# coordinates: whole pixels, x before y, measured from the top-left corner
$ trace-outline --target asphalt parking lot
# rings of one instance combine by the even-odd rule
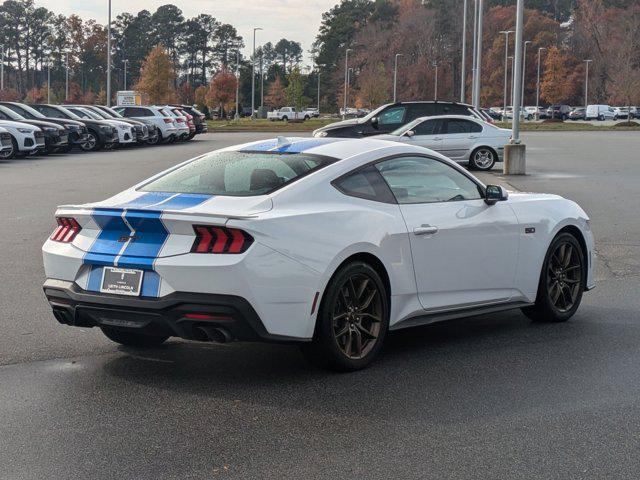
[[[391,334],[381,359],[365,371],[340,376],[308,367],[295,347],[242,343],[218,345],[175,340],[160,348],[135,353],[111,343],[97,331],[60,326],[54,319],[40,289],[44,277],[39,247],[53,229],[55,205],[103,199],[162,169],[208,150],[272,135],[264,133],[208,134],[186,144],[0,162],[0,256],[1,262],[0,321],[0,478],[7,479],[313,478],[444,478],[567,479],[637,478],[640,467],[640,295],[640,165],[637,154],[639,138],[636,132],[526,132],[530,175],[502,180],[498,168],[490,175],[520,190],[558,193],[579,202],[591,216],[599,251],[598,288],[584,296],[582,307],[570,322],[557,325],[534,325],[518,312],[496,313]]]

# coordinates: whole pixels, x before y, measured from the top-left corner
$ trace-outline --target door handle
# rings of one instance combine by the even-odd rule
[[[478,136],[476,135],[471,135],[467,138],[472,139],[478,138]]]
[[[427,225],[422,225],[422,226],[414,228],[413,233],[418,236],[423,235],[432,235],[437,233],[439,229],[435,226]]]
[[[438,141],[442,140],[442,137],[434,137],[433,139],[434,141]]]

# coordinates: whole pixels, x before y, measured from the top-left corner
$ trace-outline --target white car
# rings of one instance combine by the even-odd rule
[[[12,157],[14,153],[14,151],[11,134],[4,128],[0,127],[0,159],[8,159]]]
[[[175,112],[175,107],[167,106],[160,106],[160,111],[167,114],[172,119],[177,130],[177,140],[184,141],[189,137],[190,133],[190,129],[186,117]]]
[[[273,111],[267,112],[267,119],[270,121],[281,121],[304,120],[308,120],[311,116],[308,112],[304,111],[298,111],[293,107],[284,107]]]
[[[587,215],[576,203],[553,194],[509,194],[502,186],[486,186],[460,166],[437,153],[414,145],[373,139],[279,138],[220,149],[181,163],[106,200],[95,203],[60,206],[56,212],[57,228],[43,246],[45,278],[44,292],[59,323],[83,327],[98,327],[113,341],[132,346],[156,346],[172,336],[205,341],[245,340],[299,343],[309,359],[333,369],[348,370],[363,368],[378,354],[388,330],[395,330],[445,319],[518,308],[534,320],[556,322],[568,320],[578,309],[584,290],[594,288],[594,241]]]
[[[0,120],[0,126],[9,132],[12,138],[13,147],[14,151],[13,155],[19,157],[34,153],[45,148],[45,137],[40,128],[21,122],[4,120]]]
[[[611,106],[607,105],[588,105],[586,111],[586,115],[585,117],[587,121],[594,120],[604,121],[607,120],[617,120],[616,112]]]
[[[504,147],[509,141],[511,134],[511,130],[503,129],[469,116],[448,115],[433,117],[421,117],[403,126],[389,134],[375,136],[371,138],[395,141],[423,147],[436,151],[459,163],[468,164],[471,169],[484,170],[490,170],[496,162],[503,162]]]
[[[160,108],[152,106],[119,106],[114,108],[115,111],[125,117],[143,121],[152,121],[158,130],[159,142],[173,142],[178,136],[178,130],[175,126],[173,117],[169,115]]]
[[[114,119],[109,118],[105,118],[97,113],[88,108],[80,106],[66,106],[66,108],[81,118],[86,119],[99,120],[107,123],[113,126],[117,129],[118,139],[118,143],[113,145],[129,145],[136,142],[136,135],[134,127],[129,123]]]

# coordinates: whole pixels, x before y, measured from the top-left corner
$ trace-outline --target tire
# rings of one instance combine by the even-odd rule
[[[285,122],[289,121],[288,120],[288,118],[286,115],[282,117],[282,121]]]
[[[334,275],[323,294],[316,323],[316,328],[312,342],[301,346],[302,352],[309,362],[317,366],[331,370],[345,372],[358,370],[366,367],[377,357],[383,344],[389,326],[389,306],[388,293],[380,276],[372,266],[360,261],[355,261],[340,268]]]
[[[304,116],[304,121],[310,120],[308,119],[311,118],[307,115]]]
[[[161,142],[161,134],[159,133],[154,137],[150,138],[145,141],[146,144],[149,145],[156,145]]]
[[[169,337],[167,336],[158,336],[146,335],[138,333],[122,331],[108,327],[102,326],[101,329],[105,336],[114,342],[131,347],[148,348],[160,345],[166,341]]]
[[[7,160],[13,158],[14,158],[18,148],[16,140],[12,137],[14,136],[11,137],[12,149],[8,151],[4,151],[0,153],[0,159],[3,160]]]
[[[540,277],[536,300],[533,306],[523,308],[522,312],[529,318],[535,321],[553,323],[566,321],[574,315],[580,304],[586,283],[586,264],[585,253],[577,239],[569,233],[559,233],[552,242],[545,257]]]
[[[88,136],[88,141],[84,143],[80,144],[81,150],[86,152],[91,151],[97,151],[103,148],[103,144],[100,140],[98,135],[94,130],[89,130],[87,134]]]
[[[491,148],[487,147],[480,147],[475,149],[472,153],[469,158],[469,165],[470,169],[483,171],[487,171],[492,169],[495,164],[496,160],[496,153]]]
[[[604,121],[605,119],[603,115],[599,115],[598,117],[598,121]]]

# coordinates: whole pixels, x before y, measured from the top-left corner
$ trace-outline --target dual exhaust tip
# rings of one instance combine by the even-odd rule
[[[218,343],[224,343],[231,342],[233,338],[229,331],[221,327],[197,325],[193,328],[195,339],[201,341],[206,341]]]

